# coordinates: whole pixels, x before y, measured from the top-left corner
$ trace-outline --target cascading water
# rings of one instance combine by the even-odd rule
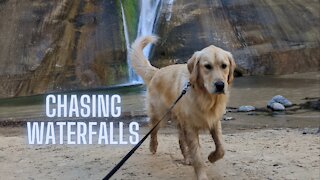
[[[141,5],[141,8],[138,27],[138,32],[137,37],[139,37],[147,35],[151,35],[153,32],[154,25],[157,17],[158,7],[160,4],[161,0],[142,0],[140,1]],[[151,45],[149,45],[144,48],[144,55],[149,58],[151,47]]]
[[[130,44],[128,31],[127,26],[125,15],[123,7],[121,0],[120,0],[121,10],[123,23],[126,46],[128,53],[127,51],[127,56],[128,72],[128,78],[129,84],[134,84],[141,83],[141,79],[133,70],[130,61],[129,51],[128,51],[130,48]]]
[[[153,32],[154,26],[157,16],[158,8],[160,4],[161,0],[140,0],[140,7],[141,7],[140,11],[139,22],[138,26],[137,37],[139,37],[147,35],[151,35]],[[129,84],[138,84],[143,83],[142,79],[136,74],[132,68],[129,57],[128,53],[127,55],[128,71],[128,78]],[[128,49],[130,48],[129,36],[126,21],[124,10],[122,5],[121,0],[120,0],[122,15],[124,31],[125,38],[127,50]],[[151,48],[151,44],[144,48],[144,56],[149,57],[150,52]]]
[[[172,15],[172,11],[174,0],[167,0],[167,4],[168,8],[167,6],[167,12],[165,17],[166,19],[166,21],[170,21]]]

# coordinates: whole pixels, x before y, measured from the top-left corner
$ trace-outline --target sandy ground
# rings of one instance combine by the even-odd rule
[[[224,135],[226,154],[224,158],[213,165],[206,161],[208,175],[212,179],[320,179],[320,135],[315,133],[318,129],[308,129],[308,131],[299,129],[283,129],[267,129],[233,133]],[[102,179],[111,168],[116,163],[127,153],[131,146],[123,145],[49,145],[33,146],[27,145],[25,136],[21,127],[15,127],[13,128],[1,128],[0,143],[0,179]],[[187,166],[182,163],[182,156],[179,149],[175,130],[171,126],[160,130],[159,141],[159,147],[156,155],[151,155],[148,149],[148,142],[144,143],[136,152],[112,178],[116,179],[191,179],[195,178],[192,166]],[[202,154],[204,159],[207,159],[207,155],[215,148],[212,140],[209,135],[203,134],[201,138]],[[147,128],[145,127],[141,130],[142,134],[146,132]]]

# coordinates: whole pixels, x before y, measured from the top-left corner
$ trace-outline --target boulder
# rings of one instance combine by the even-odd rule
[[[284,111],[285,109],[285,108],[282,104],[276,102],[272,103],[269,107],[270,108],[274,111]]]
[[[285,107],[291,107],[293,105],[291,101],[290,101],[284,97],[280,95],[278,95],[274,96],[268,103],[267,106],[270,107],[271,107],[273,103],[279,103],[283,105]]]

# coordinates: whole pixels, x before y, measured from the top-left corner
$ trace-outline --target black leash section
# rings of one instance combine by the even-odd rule
[[[185,87],[182,91],[180,95],[172,105],[169,109],[164,115],[156,124],[139,142],[135,145],[133,149],[132,149],[126,154],[124,158],[122,158],[120,162],[102,179],[104,180],[109,180],[122,166],[133,154],[141,145],[151,133],[159,124],[168,114],[174,107],[183,96],[184,95],[185,95],[188,89],[191,85],[190,82],[188,82]]]

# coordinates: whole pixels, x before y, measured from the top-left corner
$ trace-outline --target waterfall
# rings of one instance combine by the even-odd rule
[[[137,33],[137,37],[139,37],[147,35],[151,35],[153,32],[154,26],[157,16],[158,8],[160,4],[161,0],[140,0],[140,8],[141,6],[140,12],[138,28]],[[143,83],[142,78],[137,75],[132,68],[130,60],[129,53],[127,53],[128,73],[128,83],[131,84],[141,84]],[[123,7],[121,0],[120,0],[122,17],[126,44],[127,51],[128,49],[129,51],[131,42],[129,41],[129,37],[125,15]],[[144,51],[144,55],[149,58],[150,51],[151,49],[151,45],[149,45],[145,47]]]
[[[166,20],[166,21],[170,21],[172,15],[172,11],[174,0],[168,0],[167,3],[168,8],[167,6],[167,12],[165,16]]]
[[[137,37],[145,36],[146,35],[151,35],[153,32],[154,25],[157,17],[158,8],[160,4],[161,0],[141,0],[140,3],[141,3],[141,7],[139,21],[138,28]],[[151,43],[144,48],[144,55],[149,58],[151,47]]]
[[[140,77],[134,72],[132,67],[131,65],[129,53],[130,46],[129,35],[128,31],[127,24],[123,7],[121,0],[120,1],[121,9],[123,24],[124,29],[125,43],[126,41],[127,56],[128,72],[128,80],[129,84],[133,84],[142,83],[141,77]]]

